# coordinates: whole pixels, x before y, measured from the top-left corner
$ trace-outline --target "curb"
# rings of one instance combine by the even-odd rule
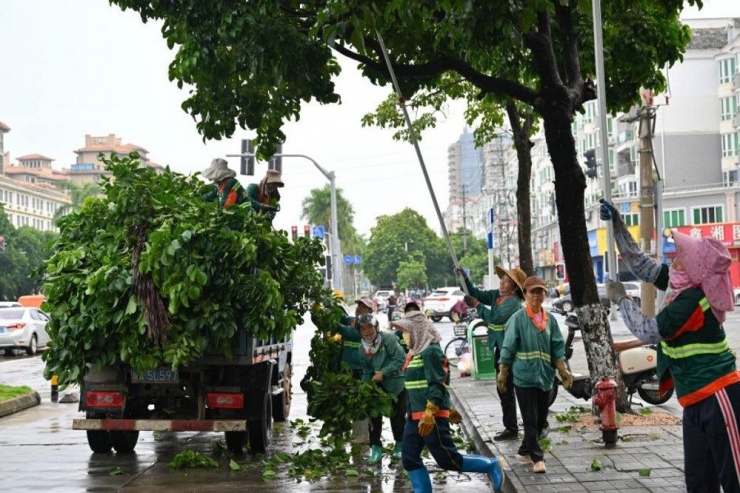
[[[476,417],[465,401],[458,398],[456,389],[452,386],[449,386],[451,405],[459,411],[462,417],[462,426],[466,435],[472,439],[476,450],[483,455],[490,457],[503,457],[506,462],[505,473],[505,481],[501,491],[504,493],[516,493],[519,491],[526,491],[523,484],[520,483],[516,475],[510,474],[511,468],[508,461],[505,456],[501,453],[489,442],[485,441],[480,433],[481,425]]]
[[[20,396],[0,403],[0,418],[29,408],[40,404],[41,398],[38,392],[34,391],[31,393]]]

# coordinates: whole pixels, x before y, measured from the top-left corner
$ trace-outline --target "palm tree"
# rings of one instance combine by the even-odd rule
[[[55,223],[64,216],[80,208],[84,202],[86,198],[96,196],[100,194],[101,188],[99,184],[94,182],[88,182],[80,183],[66,180],[57,185],[60,189],[68,191],[71,198],[71,204],[59,208],[55,213],[53,219]]]
[[[330,185],[326,184],[323,188],[311,190],[309,196],[302,201],[302,213],[301,218],[306,220],[313,225],[324,225],[330,233],[335,234],[331,229],[331,192]],[[341,189],[336,189],[337,217],[339,238],[343,246],[343,251],[350,254],[360,253],[354,250],[364,243],[356,231],[353,224],[354,212],[350,203],[343,197]]]

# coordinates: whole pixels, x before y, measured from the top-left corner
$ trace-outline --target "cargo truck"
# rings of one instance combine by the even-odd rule
[[[234,354],[232,358],[217,354],[206,355],[187,367],[176,369],[161,367],[138,373],[122,361],[96,370],[91,367],[81,387],[79,411],[85,412],[87,417],[73,420],[73,429],[86,430],[88,443],[94,453],[108,453],[113,449],[120,453],[131,452],[136,446],[140,431],[207,432],[224,432],[227,449],[239,455],[248,446],[250,453],[265,453],[270,441],[272,420],[285,421],[290,413],[291,391],[292,336],[282,340],[259,340],[249,337],[245,330],[238,329],[232,345]]]

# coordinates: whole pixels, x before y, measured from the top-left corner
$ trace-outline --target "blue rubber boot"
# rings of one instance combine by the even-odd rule
[[[377,463],[382,460],[383,453],[383,449],[381,445],[372,445],[371,450],[371,454],[368,460],[368,464],[373,464]]]
[[[462,472],[479,472],[488,474],[493,486],[495,492],[500,492],[503,486],[505,479],[505,474],[502,467],[503,459],[495,458],[489,458],[484,456],[474,455],[463,455]]]
[[[410,480],[412,487],[414,493],[432,493],[432,486],[430,477],[428,471],[426,467],[423,467],[412,471],[408,471],[408,476]]]

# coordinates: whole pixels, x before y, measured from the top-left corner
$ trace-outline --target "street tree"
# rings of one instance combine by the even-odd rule
[[[79,209],[87,198],[98,196],[101,192],[101,188],[99,184],[94,182],[90,182],[80,183],[67,180],[59,183],[58,187],[68,192],[71,199],[71,203],[57,209],[53,218],[54,224],[62,217],[74,211]]]
[[[364,272],[372,284],[377,286],[390,285],[398,281],[399,266],[404,262],[420,262],[424,264],[426,275],[430,284],[439,282],[444,270],[439,264],[444,262],[445,252],[438,236],[428,225],[425,218],[412,209],[407,208],[394,215],[385,215],[378,217],[377,224],[372,228],[363,259]],[[447,277],[451,277],[450,271]]]
[[[0,204],[0,236],[4,238],[5,250],[0,255],[0,300],[15,300],[20,296],[39,292],[42,282],[38,271],[50,254],[50,243],[58,237],[57,233],[37,230],[28,226],[15,228],[9,220],[2,204]]]
[[[238,126],[257,130],[261,157],[267,158],[285,137],[281,129],[286,120],[299,118],[302,103],[313,99],[323,104],[340,102],[332,79],[341,71],[334,54],[356,60],[363,75],[375,84],[387,85],[390,80],[378,34],[382,37],[403,94],[411,98],[417,91],[434,87],[443,91],[447,73],[464,79],[478,89],[480,99],[508,97],[532,108],[541,118],[548,150],[554,167],[556,199],[561,240],[571,282],[573,299],[579,311],[591,377],[614,374],[614,356],[606,314],[599,302],[588,244],[584,203],[586,178],[579,164],[571,124],[574,114],[582,109],[585,102],[596,98],[591,3],[585,0],[527,0],[496,2],[478,0],[434,2],[411,0],[309,2],[262,0],[246,2],[205,2],[197,0],[111,0],[119,6],[139,11],[143,20],[163,19],[162,32],[169,46],[178,48],[169,70],[170,78],[191,87],[190,95],[181,107],[195,118],[197,128],[207,140],[232,135]],[[614,0],[603,4],[604,58],[609,109],[615,111],[625,110],[638,101],[640,86],[661,92],[667,85],[661,68],[679,61],[690,39],[690,29],[678,20],[685,0]],[[686,4],[702,6],[701,0],[687,0]],[[620,393],[620,407],[624,407],[624,392]]]
[[[306,220],[313,225],[324,225],[330,234],[335,234],[331,227],[331,188],[329,183],[322,188],[311,189],[308,195],[302,202],[302,211],[301,218]],[[336,189],[337,213],[337,225],[339,232],[339,238],[342,243],[344,252],[352,254],[359,253],[356,230],[354,226],[354,209],[344,196],[341,189]]]
[[[425,287],[427,283],[426,267],[422,259],[411,259],[411,260],[399,262],[399,265],[397,271],[397,284],[400,289],[404,289],[417,290]]]

